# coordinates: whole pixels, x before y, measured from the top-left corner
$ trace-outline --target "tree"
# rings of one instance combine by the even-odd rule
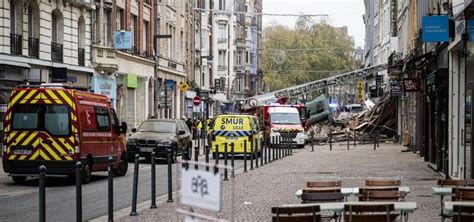
[[[281,25],[274,25],[264,29],[263,51],[263,64],[265,72],[264,81],[269,90],[272,91],[328,77],[333,73],[339,70],[351,70],[354,66],[353,52],[354,45],[350,37],[339,28],[336,28],[326,23],[318,23],[305,16],[301,16],[297,21],[294,29]]]

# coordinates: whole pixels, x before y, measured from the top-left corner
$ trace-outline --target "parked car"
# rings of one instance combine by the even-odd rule
[[[167,147],[172,147],[172,161],[175,162],[178,155],[182,155],[186,149],[191,157],[192,140],[191,139],[192,136],[187,125],[183,120],[173,119],[148,119],[142,123],[138,129],[132,129],[133,134],[127,139],[127,143],[128,157],[129,161],[134,161],[134,155],[138,153],[142,157],[144,157],[149,160],[151,159],[151,153],[155,152],[157,158],[167,158]]]

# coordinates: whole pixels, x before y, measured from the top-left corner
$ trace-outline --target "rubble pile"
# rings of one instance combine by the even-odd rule
[[[397,131],[396,126],[397,122],[396,109],[397,103],[396,98],[391,97],[387,94],[380,98],[378,103],[370,109],[359,113],[342,113],[332,120],[325,120],[312,125],[310,132],[314,131],[314,140],[327,143],[330,132],[334,141],[344,141],[348,139],[353,140],[355,135],[356,139],[360,141],[372,141],[374,137],[378,134],[379,141],[393,140],[394,137]]]

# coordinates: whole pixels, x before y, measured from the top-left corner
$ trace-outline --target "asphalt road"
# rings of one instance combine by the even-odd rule
[[[0,204],[1,208],[0,215],[0,221],[37,221],[39,213],[38,184],[38,178],[29,178],[25,185],[18,185],[14,184],[11,178],[1,168],[0,177]],[[65,178],[47,177],[46,198],[46,221],[75,221],[76,213],[75,182]],[[82,189],[83,195],[83,220],[88,220],[107,214],[108,205],[107,192],[108,185],[107,176],[107,172],[95,172],[91,183],[84,185]],[[132,186],[134,165],[131,162],[126,176],[114,178],[114,210],[119,210],[131,206],[132,194]],[[139,174],[138,203],[148,200],[150,200],[151,174],[151,167],[149,162],[142,160],[139,166]],[[167,166],[165,161],[157,161],[156,175],[157,185],[157,197],[167,193]],[[235,169],[243,168],[244,164],[243,157],[236,157],[235,164]],[[173,191],[176,187],[176,182],[175,173],[178,166],[173,165]],[[204,161],[204,157],[200,156],[200,161]],[[209,161],[214,162],[211,156]],[[220,163],[224,162],[221,158]]]

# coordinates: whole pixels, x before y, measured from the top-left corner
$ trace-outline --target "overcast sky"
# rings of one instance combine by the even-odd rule
[[[331,25],[339,27],[340,26],[348,26],[349,35],[354,37],[355,41],[355,47],[359,46],[363,48],[364,44],[365,28],[362,17],[364,13],[364,4],[363,0],[263,0],[263,13],[269,13],[306,14],[328,14],[329,18],[326,19]],[[269,16],[263,16],[263,23],[264,27],[276,22],[282,24],[293,27],[296,19],[295,17]]]

